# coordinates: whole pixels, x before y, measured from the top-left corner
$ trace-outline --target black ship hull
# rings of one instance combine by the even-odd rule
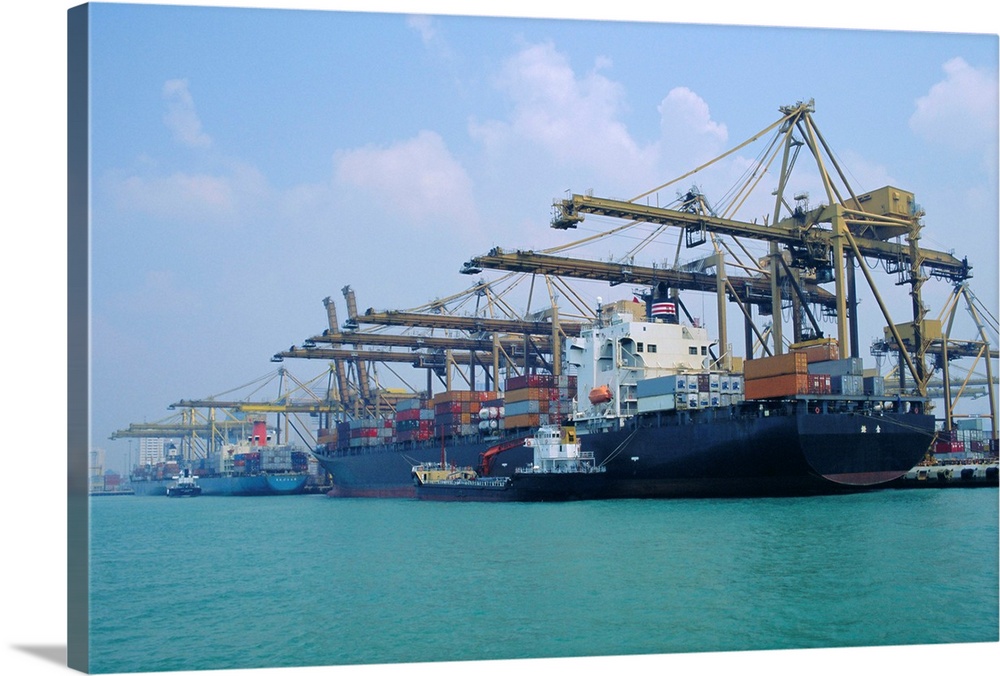
[[[934,417],[926,414],[878,412],[867,408],[833,413],[833,404],[820,407],[813,402],[793,401],[760,404],[752,402],[730,407],[640,415],[613,429],[577,426],[582,451],[594,453],[595,462],[607,470],[579,496],[590,499],[609,498],[804,495],[862,490],[884,485],[904,475],[923,458],[933,438]],[[416,464],[441,460],[441,444],[422,447],[373,447],[355,455],[342,450],[318,457],[333,479],[333,496],[416,497],[410,469]],[[477,467],[482,453],[497,441],[470,440],[445,447],[448,463]],[[533,459],[530,448],[519,448],[504,452],[493,466],[491,476],[510,476]],[[535,489],[549,499],[574,499],[571,488],[554,486]]]
[[[906,473],[923,458],[934,436],[934,418],[928,415],[860,412],[825,413],[801,401],[763,409],[753,406],[733,407],[637,418],[635,427],[580,436],[583,444],[607,470],[606,497],[673,497],[801,495],[853,491],[882,486]]]

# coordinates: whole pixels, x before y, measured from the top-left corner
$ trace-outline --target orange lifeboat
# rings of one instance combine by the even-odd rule
[[[593,388],[589,393],[588,398],[592,405],[595,405],[610,402],[612,399],[612,393],[610,388],[606,385]]]

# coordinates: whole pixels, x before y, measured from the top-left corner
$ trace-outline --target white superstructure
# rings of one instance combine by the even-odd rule
[[[582,331],[580,337],[567,340],[566,362],[577,373],[577,419],[630,417],[636,413],[636,383],[641,380],[680,373],[706,371],[711,365],[710,349],[713,343],[705,328],[655,320],[651,321],[637,319],[639,303],[619,303],[602,308],[602,320]],[[606,396],[600,396],[607,387]],[[630,309],[626,305],[638,306]]]

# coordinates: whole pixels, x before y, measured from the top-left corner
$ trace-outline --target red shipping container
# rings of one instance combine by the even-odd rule
[[[831,376],[827,374],[809,374],[809,386],[808,393],[820,395],[830,394],[831,390]]]

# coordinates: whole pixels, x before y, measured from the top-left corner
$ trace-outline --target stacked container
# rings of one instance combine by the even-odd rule
[[[423,441],[431,438],[434,430],[434,410],[432,402],[426,399],[408,399],[398,403],[394,419],[396,437],[397,441]]]
[[[825,374],[830,376],[831,394],[849,396],[860,396],[864,394],[863,383],[863,364],[861,358],[847,358],[841,359],[815,362],[809,363],[808,370],[810,374]]]
[[[458,436],[470,436],[479,433],[479,414],[481,403],[493,396],[491,392],[465,391],[448,391],[434,396],[433,401],[434,438],[442,438]]]
[[[338,431],[336,427],[332,428],[321,428],[318,430],[317,443],[318,446],[324,446],[329,449],[337,448],[338,442]]]
[[[336,447],[339,449],[344,449],[349,447],[350,435],[351,430],[350,427],[350,423],[346,421],[336,423]]]
[[[260,453],[261,463],[261,469],[266,472],[275,472],[290,471],[292,468],[291,448],[282,446],[278,447],[261,447]]]
[[[303,451],[292,451],[290,455],[291,457],[291,470],[296,473],[305,473],[310,472],[310,455]]]
[[[348,423],[349,435],[348,447],[355,448],[378,446],[390,443],[393,439],[393,423],[392,419],[372,418],[352,420]]]
[[[808,357],[805,352],[794,351],[785,354],[749,360],[744,363],[745,395],[748,400],[777,398],[809,393],[810,383],[808,368]]]
[[[505,429],[532,428],[548,424],[557,424],[572,413],[572,400],[576,390],[576,376],[555,376],[544,374],[530,374],[507,379],[503,404],[504,414],[500,421],[500,428]]]
[[[261,453],[257,451],[233,455],[233,473],[238,474],[255,475],[261,473]]]
[[[934,451],[936,455],[960,453],[970,453],[969,458],[979,458],[991,449],[990,440],[984,431],[981,418],[969,418],[954,420],[955,426],[951,431],[939,431]]]
[[[837,343],[833,338],[794,344],[788,354],[745,361],[744,369],[748,399],[763,399],[802,395],[834,395],[852,397],[885,395],[884,378],[878,375],[865,376],[861,358],[841,358]]]
[[[636,387],[637,412],[642,413],[666,410],[686,410],[727,406],[737,403],[743,399],[743,377],[729,372],[713,371],[705,371],[674,374],[638,381]]]

